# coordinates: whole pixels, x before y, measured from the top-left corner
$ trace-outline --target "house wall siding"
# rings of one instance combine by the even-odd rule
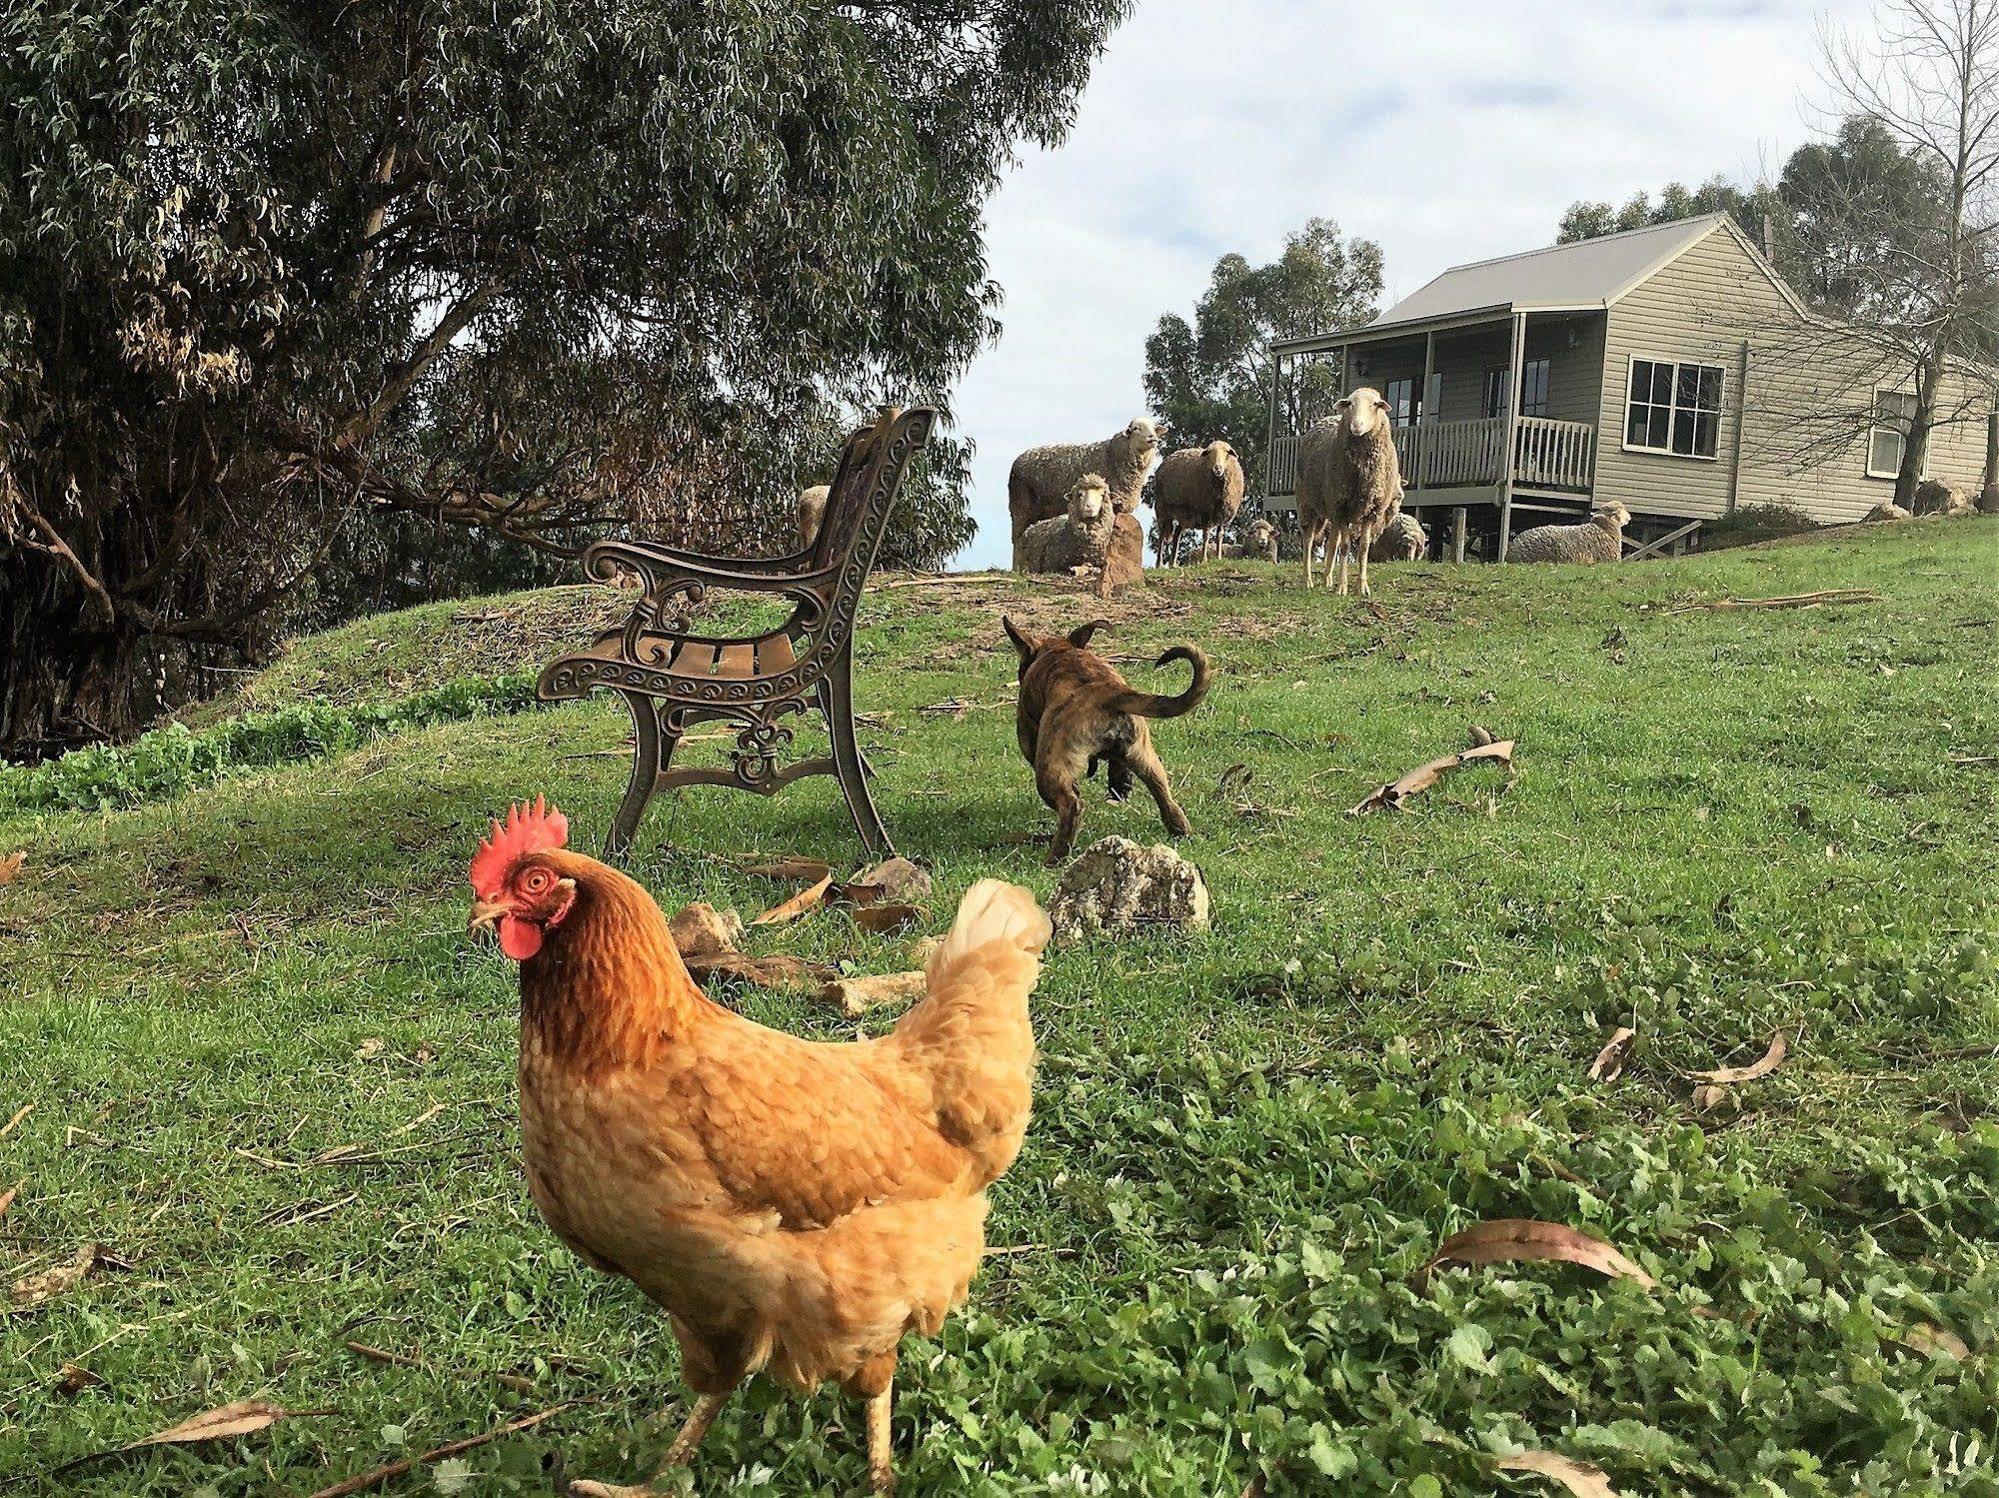
[[[1893,493],[1893,481],[1866,477],[1865,433],[1857,431],[1850,446],[1803,467],[1788,431],[1802,411],[1854,404],[1850,393],[1865,377],[1820,362],[1806,369],[1776,331],[1797,315],[1747,251],[1724,227],[1716,230],[1614,306],[1608,313],[1603,358],[1595,496],[1646,514],[1715,518],[1729,511],[1741,444],[1737,505],[1785,504],[1824,524],[1855,521]],[[1722,419],[1715,460],[1626,451],[1622,444],[1630,360],[1647,356],[1719,364],[1725,371]],[[1932,434],[1930,472],[1975,493],[1984,462],[1986,397],[1979,398],[1972,418]],[[1749,356],[1746,420],[1742,369],[1745,346]],[[1967,393],[1955,379],[1947,395]]]

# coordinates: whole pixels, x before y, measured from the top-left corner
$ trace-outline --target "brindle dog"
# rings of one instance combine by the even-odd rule
[[[1144,783],[1157,804],[1167,832],[1177,837],[1191,831],[1190,823],[1173,796],[1165,768],[1154,751],[1146,718],[1176,717],[1192,711],[1205,697],[1212,673],[1206,656],[1191,644],[1169,648],[1155,664],[1184,660],[1194,668],[1192,683],[1176,697],[1134,691],[1112,666],[1087,648],[1093,633],[1107,623],[1100,619],[1074,629],[1067,637],[1029,635],[1003,616],[1002,624],[1020,654],[1017,730],[1021,751],[1035,771],[1038,793],[1060,819],[1047,861],[1056,865],[1070,854],[1082,812],[1077,783],[1105,763],[1111,798],[1122,801],[1136,778]]]

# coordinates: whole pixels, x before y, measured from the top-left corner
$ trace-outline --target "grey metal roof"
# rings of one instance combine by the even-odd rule
[[[1727,215],[1713,214],[1449,268],[1376,318],[1369,329],[1509,306],[1521,310],[1608,306],[1712,232]]]

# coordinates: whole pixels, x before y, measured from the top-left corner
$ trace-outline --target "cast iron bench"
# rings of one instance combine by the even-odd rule
[[[624,571],[640,576],[644,589],[626,624],[603,632],[587,648],[552,660],[538,679],[541,700],[574,700],[601,688],[624,696],[635,724],[635,751],[630,781],[604,846],[607,859],[624,857],[651,798],[661,787],[719,784],[768,796],[801,777],[829,774],[837,778],[863,845],[878,858],[894,851],[866,784],[868,771],[856,741],[852,702],[852,636],[864,588],[910,460],[926,444],[936,414],[931,408],[885,409],[877,423],[853,432],[843,448],[818,538],[810,547],[779,559],[715,557],[627,540],[601,540],[584,551],[583,568],[592,579],[611,583]],[[773,595],[792,604],[790,618],[774,629],[736,639],[690,634],[687,612],[711,590]],[[738,728],[728,768],[673,768],[674,751],[692,724],[720,720]],[[825,716],[831,755],[782,764],[794,734],[781,720],[813,706]]]

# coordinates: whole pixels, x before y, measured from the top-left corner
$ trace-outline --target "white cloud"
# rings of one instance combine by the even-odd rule
[[[1677,0],[1644,12],[1613,3],[1512,7],[1444,0],[1404,3],[1145,0],[1100,61],[1066,146],[1025,158],[991,204],[988,241],[991,273],[1006,291],[1001,341],[979,358],[956,394],[959,428],[977,442],[973,507],[981,529],[961,565],[1005,565],[1009,552],[1004,479],[1013,454],[1034,443],[1104,436],[1142,410],[1143,341],[1162,313],[1190,310],[1220,253],[1272,256],[1286,232],[1319,213],[1384,246],[1391,300],[1452,264],[1549,243],[1561,212],[1576,198],[1621,199],[1676,179],[1694,184],[1718,171],[1744,178],[1776,164],[1808,135],[1800,100],[1812,91],[1816,5],[1804,0]],[[1839,0],[1834,19],[1865,22],[1864,4]]]

